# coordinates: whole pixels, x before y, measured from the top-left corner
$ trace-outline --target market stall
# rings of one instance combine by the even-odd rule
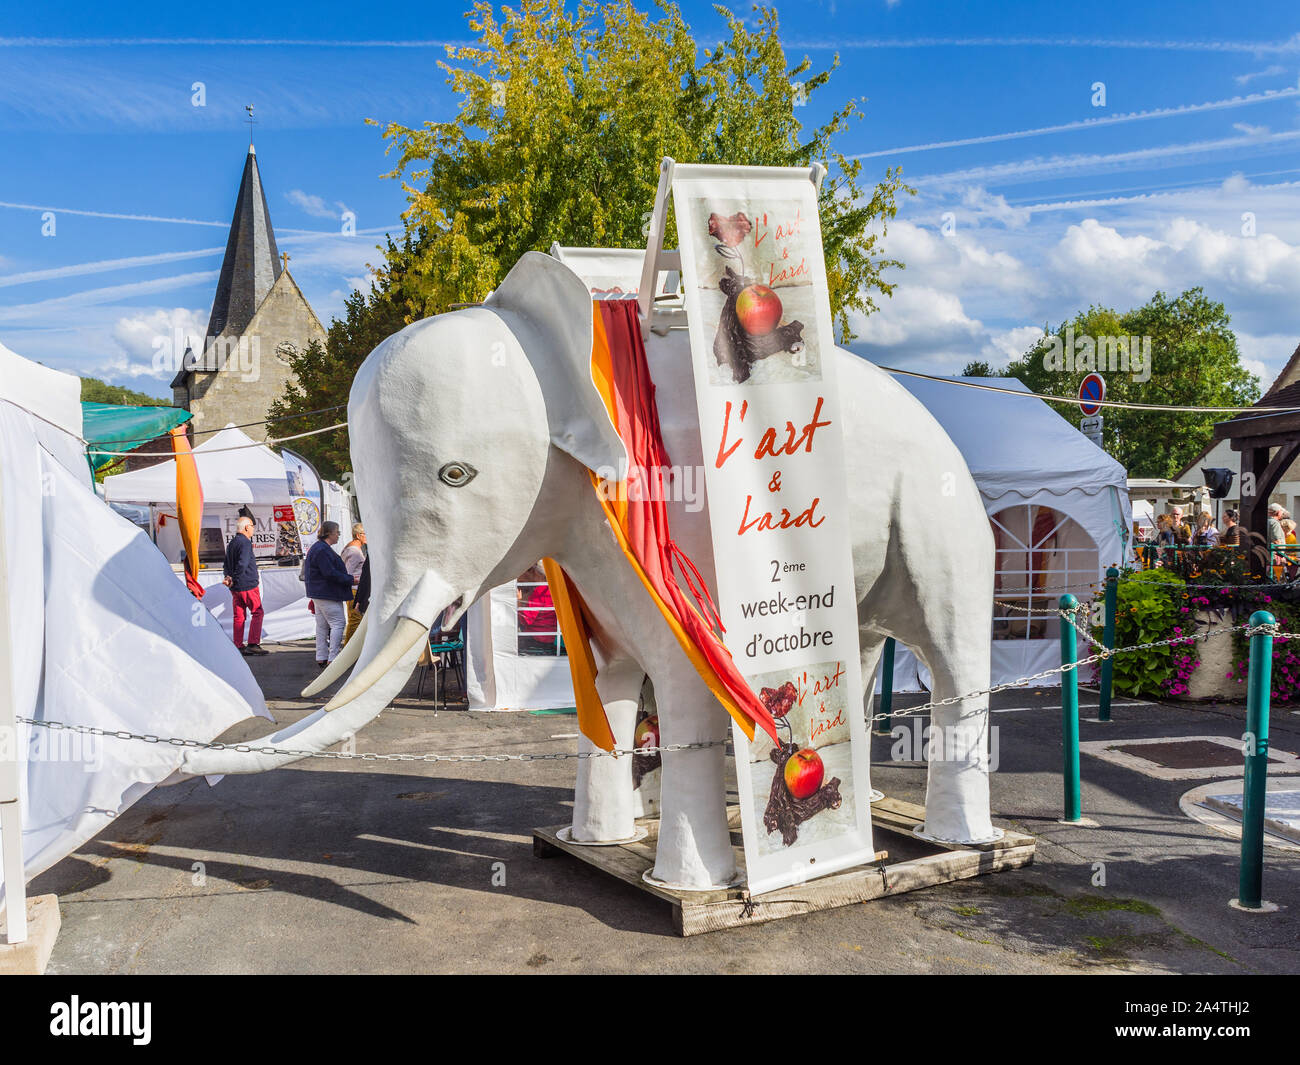
[[[232,627],[229,591],[221,584],[223,555],[241,512],[246,510],[254,520],[253,548],[260,565],[264,608],[264,639],[273,643],[314,636],[315,624],[299,576],[301,549],[294,500],[310,499],[311,525],[307,535],[312,538],[321,520],[337,520],[343,533],[334,550],[342,551],[353,521],[350,497],[340,485],[324,480],[318,501],[313,490],[299,485],[296,496],[289,492],[293,471],[287,471],[285,459],[265,445],[254,442],[238,428],[229,425],[194,448],[193,452],[204,494],[199,581],[207,590],[205,603],[228,634]],[[183,552],[176,514],[176,465],[174,459],[137,471],[104,478],[105,500],[117,507],[147,508],[152,539],[168,561],[179,567]]]

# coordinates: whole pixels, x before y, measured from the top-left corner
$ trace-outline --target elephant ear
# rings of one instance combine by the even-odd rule
[[[534,368],[544,396],[551,440],[557,446],[609,480],[621,480],[627,468],[627,453],[592,378],[591,359],[593,340],[592,300],[586,284],[556,258],[537,252],[529,252],[522,256],[484,305],[505,315]],[[510,315],[519,317],[527,328],[518,330],[508,319]]]

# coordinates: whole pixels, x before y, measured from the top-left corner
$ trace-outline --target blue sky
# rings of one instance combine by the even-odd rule
[[[1300,341],[1300,21],[1294,3],[1040,3],[805,0],[779,7],[788,54],[827,64],[838,51],[842,67],[801,116],[816,123],[829,103],[864,96],[866,117],[843,137],[844,151],[864,154],[869,177],[897,164],[918,190],[890,228],[884,251],[906,262],[895,297],[859,326],[858,349],[880,363],[952,373],[974,357],[1000,363],[1028,347],[1036,333],[1094,302],[1124,308],[1197,284],[1228,306],[1248,365],[1268,381]],[[57,3],[8,8],[0,26],[0,343],[47,364],[164,395],[169,375],[153,369],[154,341],[175,329],[203,333],[249,136],[243,107],[256,103],[254,137],[278,241],[298,282],[324,322],[340,311],[344,295],[363,281],[385,231],[400,232],[401,187],[378,176],[390,167],[379,132],[365,118],[414,124],[454,113],[437,63],[442,43],[466,40],[462,4],[271,6],[252,12],[146,3],[124,6]],[[711,4],[689,2],[682,6],[702,45],[717,41],[723,27]],[[357,236],[339,233],[342,211],[355,213]],[[42,235],[45,211],[54,211],[54,235]],[[204,83],[204,106],[194,106],[194,83]]]

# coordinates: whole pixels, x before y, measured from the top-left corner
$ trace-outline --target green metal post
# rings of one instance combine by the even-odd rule
[[[1103,646],[1109,650],[1114,650],[1118,570],[1114,566],[1107,569],[1104,598]],[[1112,691],[1113,671],[1113,658],[1107,657],[1101,662],[1099,706],[1098,721],[1109,722]]]
[[[894,638],[888,637],[884,646],[881,676],[881,696],[880,711],[884,718],[880,721],[876,733],[883,735],[890,735],[892,728],[892,687],[893,683],[896,642]]]
[[[1082,820],[1080,782],[1078,688],[1077,667],[1061,673],[1061,699],[1062,703],[1064,823],[1076,823]],[[1060,623],[1060,643],[1062,666],[1073,665],[1077,662],[1077,634],[1072,624],[1063,618]],[[1076,597],[1068,593],[1060,597],[1059,604],[1061,611],[1073,614],[1079,604]]]
[[[1268,728],[1270,705],[1272,649],[1273,637],[1266,633],[1257,633],[1251,636],[1248,679],[1242,831],[1238,905],[1248,909],[1262,909],[1263,824],[1265,814],[1268,750]],[[1275,624],[1274,616],[1266,611],[1256,611],[1250,618],[1251,627]]]

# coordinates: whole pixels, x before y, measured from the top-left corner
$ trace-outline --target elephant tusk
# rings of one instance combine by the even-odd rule
[[[344,647],[334,661],[301,691],[302,698],[310,698],[339,680],[358,659],[362,651],[370,613],[365,613],[351,639]]]
[[[345,705],[364,693],[391,670],[409,649],[428,634],[428,627],[420,622],[408,617],[399,617],[393,632],[385,644],[357,675],[353,676],[341,691],[322,708],[327,712]]]

